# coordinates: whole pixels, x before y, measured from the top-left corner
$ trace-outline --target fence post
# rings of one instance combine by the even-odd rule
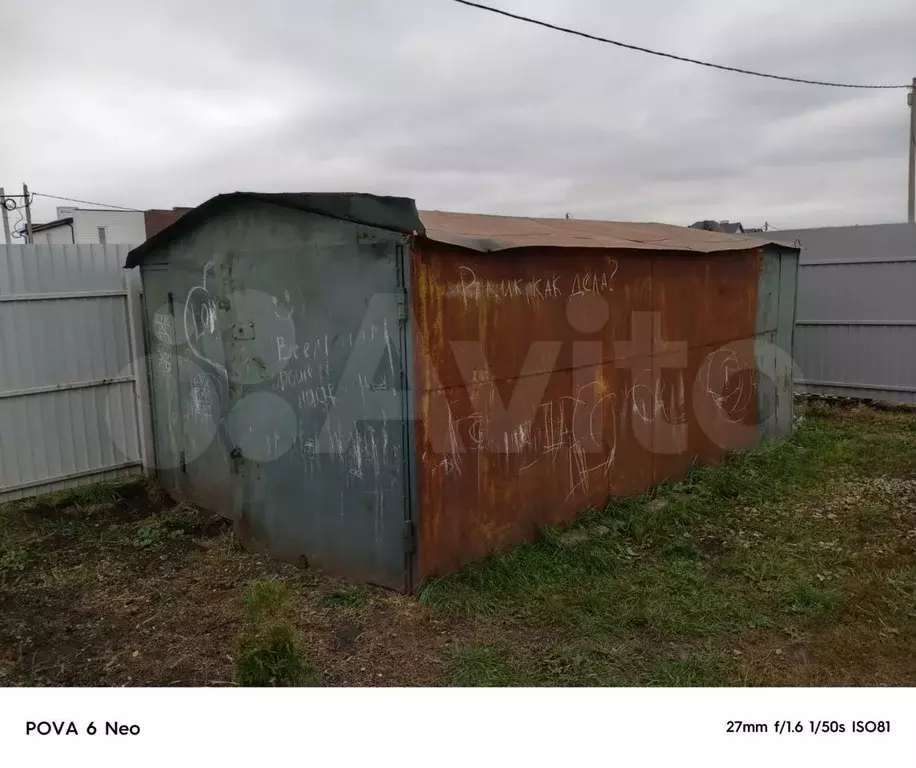
[[[133,373],[135,378],[135,401],[137,413],[141,459],[144,473],[150,477],[155,476],[155,450],[153,438],[150,395],[145,336],[145,320],[142,310],[140,276],[130,271],[124,271],[124,282],[127,294],[127,309]]]

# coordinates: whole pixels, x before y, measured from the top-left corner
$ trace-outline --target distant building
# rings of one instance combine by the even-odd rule
[[[730,222],[726,220],[719,221],[711,220],[703,220],[690,225],[690,228],[719,232],[730,234],[743,234],[747,232],[740,222]]]
[[[49,222],[32,224],[32,243],[43,245],[76,243],[76,237],[73,217],[64,217]],[[15,236],[25,238],[24,242],[29,243],[24,225],[21,230],[16,231]]]
[[[65,243],[88,244],[141,244],[146,238],[144,212],[107,209],[86,209],[71,207],[57,207],[57,220],[32,226],[33,244],[54,244]]]
[[[86,209],[71,207],[57,207],[57,220],[32,225],[33,244],[129,244],[136,245],[142,243],[149,237],[178,220],[190,208],[157,209],[142,211],[103,209]]]

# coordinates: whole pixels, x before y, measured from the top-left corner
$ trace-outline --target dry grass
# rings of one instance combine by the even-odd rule
[[[735,458],[643,498],[618,501],[563,530],[545,531],[542,540],[426,586],[420,600],[348,583],[242,551],[226,522],[183,505],[173,506],[153,487],[137,482],[91,488],[0,508],[0,685],[232,685],[246,617],[242,599],[253,582],[280,582],[289,596],[288,616],[317,680],[326,685],[617,685],[804,685],[916,685],[916,416],[913,412],[809,405],[792,441]]]

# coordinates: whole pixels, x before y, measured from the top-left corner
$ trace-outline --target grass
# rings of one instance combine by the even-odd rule
[[[646,680],[647,684],[654,686],[671,687],[677,686],[700,687],[707,687],[721,685],[724,681],[723,669],[726,665],[722,658],[713,654],[702,654],[682,659],[670,659],[658,662],[649,670]]]
[[[483,646],[475,645],[454,649],[448,656],[451,684],[462,687],[502,687],[516,685],[520,683],[501,649],[493,646]]]
[[[4,583],[15,578],[25,570],[29,563],[29,553],[25,548],[16,546],[4,541],[0,546],[0,583]]]
[[[70,523],[83,520],[95,510],[118,501],[124,489],[140,487],[141,483],[135,477],[129,479],[78,487],[6,504],[0,506],[0,585],[13,582],[21,576],[33,562],[41,544],[53,530],[65,527]],[[36,529],[23,536],[20,522],[27,515],[44,515]],[[63,510],[63,515],[55,518],[50,514]]]
[[[782,663],[769,666],[746,660],[740,647],[751,638],[778,646],[811,644],[825,626],[862,630],[862,624],[893,626],[891,637],[916,636],[916,591],[902,587],[915,584],[916,417],[860,409],[854,419],[829,407],[813,405],[789,441],[762,445],[757,450],[735,454],[717,467],[695,468],[684,481],[667,484],[639,498],[614,500],[566,528],[545,530],[540,540],[506,554],[493,556],[457,574],[426,584],[419,599],[431,608],[487,627],[487,633],[504,639],[500,664],[529,684],[711,685],[746,681],[779,682],[787,679]],[[863,604],[849,595],[866,580],[873,580],[875,554],[890,547],[883,581]],[[449,672],[456,685],[480,676],[480,659],[473,655]],[[886,644],[880,662],[897,663],[905,650]],[[687,657],[670,658],[671,648],[686,649]],[[907,662],[906,680],[914,680],[915,667]],[[601,653],[616,646],[628,649],[626,653]],[[897,588],[889,598],[888,574]],[[893,677],[894,671],[886,668],[879,675]]]
[[[366,604],[371,598],[371,591],[359,585],[345,585],[339,588],[331,590],[319,598],[319,604],[324,607],[337,608],[357,608]]]
[[[787,591],[787,600],[790,610],[797,613],[815,616],[830,610],[842,601],[842,592],[834,588],[823,589],[805,582],[798,581],[790,584]]]
[[[294,623],[289,591],[285,583],[277,581],[255,581],[250,584],[244,598],[245,622],[238,644],[238,655],[235,661],[235,679],[240,685],[261,687],[298,686],[317,683],[317,673],[305,659],[301,639]]]
[[[717,467],[695,467],[684,480],[586,512],[571,526],[545,529],[536,541],[424,585],[418,600],[286,565],[244,550],[226,524],[185,504],[171,504],[155,488],[136,482],[90,487],[0,507],[0,684],[53,685],[285,684],[506,686],[513,685],[916,685],[916,413],[809,404],[790,440],[734,455]]]
[[[144,481],[137,476],[123,479],[69,488],[7,504],[0,507],[5,515],[34,511],[38,509],[51,510],[70,509],[77,511],[96,505],[117,502],[122,498],[125,490],[145,487]]]

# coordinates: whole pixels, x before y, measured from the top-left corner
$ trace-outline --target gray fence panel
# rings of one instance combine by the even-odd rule
[[[779,231],[779,240],[798,241],[802,247],[800,262],[798,299],[794,355],[802,375],[796,383],[800,391],[867,399],[916,403],[916,226],[902,224]]]
[[[143,415],[138,409],[137,376],[143,372],[136,359],[143,349],[132,336],[132,326],[128,314],[128,290],[136,290],[135,281],[126,280],[123,264],[130,246],[59,245],[51,246],[0,246],[0,502],[139,472],[144,462]]]

